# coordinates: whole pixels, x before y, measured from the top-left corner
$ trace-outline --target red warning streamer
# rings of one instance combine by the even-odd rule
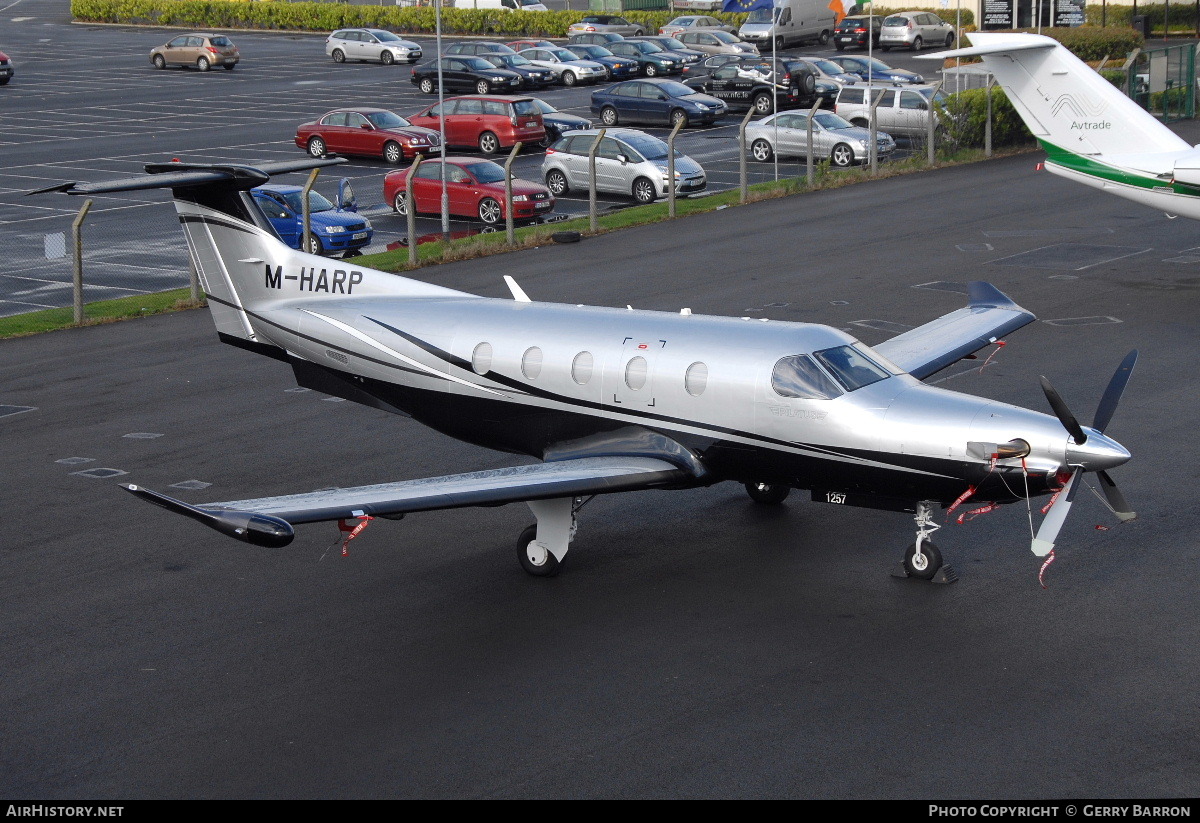
[[[342,545],[342,557],[348,556],[348,546],[351,540],[358,536],[367,526],[369,522],[376,518],[368,515],[363,515],[357,518],[358,522],[356,525],[351,525],[350,519],[339,519],[338,526],[340,532],[347,533]]]
[[[1040,568],[1038,576],[1039,583],[1043,589],[1048,589],[1048,587],[1044,581],[1044,574],[1048,568],[1055,559],[1055,553],[1053,549],[1051,549],[1045,561]]]

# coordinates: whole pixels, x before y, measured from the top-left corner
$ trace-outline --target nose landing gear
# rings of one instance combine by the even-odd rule
[[[917,526],[916,542],[908,548],[901,563],[891,572],[892,576],[902,578],[914,578],[936,583],[953,583],[959,578],[949,564],[943,562],[940,551],[929,539],[932,533],[941,526],[933,521],[933,501],[922,501],[918,503],[914,519]]]

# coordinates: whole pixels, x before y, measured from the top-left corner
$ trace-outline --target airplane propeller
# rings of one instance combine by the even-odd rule
[[[1074,500],[1080,477],[1087,467],[1081,464],[1074,469],[1068,482],[1058,494],[1032,542],[1032,552],[1039,557],[1049,554]],[[1092,430],[1101,436],[1110,423],[1129,380],[1138,356],[1138,350],[1133,350],[1124,359],[1115,372],[1099,402],[1093,421]],[[1041,384],[1049,404],[1077,447],[1086,444],[1089,437],[1062,398],[1046,378],[1042,375]],[[1101,490],[1110,506],[1122,522],[1135,519],[1136,515],[1111,477],[1103,468],[1095,468]],[[1068,458],[1072,451],[1068,447]]]

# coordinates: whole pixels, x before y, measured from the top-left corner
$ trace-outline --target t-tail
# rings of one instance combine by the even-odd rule
[[[1058,42],[1047,36],[1023,33],[975,32],[968,34],[972,47],[920,56],[924,59],[941,60],[952,57],[979,57],[1004,90],[1014,108],[1048,155],[1045,167],[1049,172],[1167,212],[1200,219],[1200,150],[1196,150]]]
[[[176,162],[145,165],[145,175],[98,183],[63,183],[30,194],[58,191],[79,196],[163,188],[171,189],[192,261],[204,291],[216,326],[223,341],[269,354],[283,347],[273,337],[272,310],[293,306],[297,300],[306,303],[370,296],[419,297],[468,296],[463,293],[330,258],[304,253],[283,243],[249,191],[269,181],[270,176],[343,163],[339,158],[275,162],[256,165],[201,165]]]

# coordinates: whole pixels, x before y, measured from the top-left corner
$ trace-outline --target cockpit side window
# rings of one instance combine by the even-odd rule
[[[773,391],[781,397],[811,399],[831,399],[843,393],[834,382],[806,355],[793,355],[782,358],[776,363],[772,374],[771,383]]]
[[[814,352],[814,357],[829,370],[846,391],[850,392],[889,377],[889,373],[871,361],[861,352],[851,346],[841,346],[816,352]]]

